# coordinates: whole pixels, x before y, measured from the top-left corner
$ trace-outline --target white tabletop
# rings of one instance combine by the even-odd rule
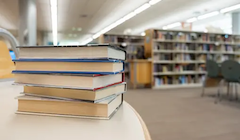
[[[73,118],[55,117],[43,116],[25,115],[15,114],[17,107],[17,100],[13,98],[19,95],[22,90],[22,86],[16,86],[10,85],[14,82],[10,81],[7,82],[0,82],[0,140],[86,140],[139,140],[145,140],[145,136],[146,138],[144,127],[141,120],[136,112],[132,108],[128,103],[124,102],[122,106],[116,114],[109,120],[97,120],[85,119]]]

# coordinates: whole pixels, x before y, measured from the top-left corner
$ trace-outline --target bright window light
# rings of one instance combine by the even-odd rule
[[[240,8],[240,4],[239,4],[237,5],[236,5],[219,10],[221,11],[219,12],[224,13],[232,11]]]
[[[217,11],[215,11],[213,12],[199,16],[198,15],[198,20],[204,19],[218,15],[220,13]]]
[[[195,17],[193,18],[187,19],[186,21],[187,23],[191,23],[197,21],[197,18]]]
[[[149,3],[151,5],[153,5],[161,1],[162,0],[150,0]]]
[[[51,12],[52,27],[53,42],[54,45],[57,45],[58,40],[57,37],[58,33],[57,20],[57,0],[50,0]]]
[[[141,6],[135,10],[134,11],[135,14],[138,14],[147,9],[151,6],[149,3],[145,3],[145,4]]]
[[[177,23],[170,24],[166,26],[168,28],[166,29],[174,28],[182,25],[181,24],[180,22],[175,22]]]

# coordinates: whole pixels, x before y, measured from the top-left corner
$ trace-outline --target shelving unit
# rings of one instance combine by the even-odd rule
[[[225,60],[232,59],[240,61],[240,35],[236,35],[216,33],[212,33],[196,32],[187,31],[165,30],[152,29],[144,31],[146,32],[145,41],[145,56],[152,60],[152,71],[151,76],[153,89],[175,88],[188,87],[197,87],[202,86],[202,82],[204,81],[206,72],[205,71],[205,65],[206,59],[214,59],[220,63]]]
[[[149,85],[151,82],[149,75],[148,77],[141,76],[144,74],[142,73],[150,73],[151,69],[151,62],[144,59],[144,50],[143,52],[144,46],[144,38],[143,36],[131,35],[111,34],[102,34],[98,39],[98,43],[108,43],[117,45],[120,47],[125,49],[127,53],[127,59],[125,62],[125,72],[126,80],[131,82],[127,82],[132,84],[128,86],[133,86],[131,87],[136,88],[137,86],[137,84]]]

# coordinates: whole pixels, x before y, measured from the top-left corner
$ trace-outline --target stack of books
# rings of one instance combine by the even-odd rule
[[[20,55],[18,59],[14,60],[16,64],[16,68],[13,72],[15,75],[15,84],[19,84],[24,85],[24,90],[21,94],[23,95],[18,97],[18,113],[27,114],[61,116],[73,117],[106,118],[111,118],[121,105],[123,101],[123,93],[126,92],[126,84],[124,81],[124,61],[126,57],[126,52],[116,47],[106,44],[95,44],[97,45],[77,46],[19,46]]]

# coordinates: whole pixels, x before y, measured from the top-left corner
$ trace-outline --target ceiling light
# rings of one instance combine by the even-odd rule
[[[149,3],[145,3],[145,4],[141,6],[135,10],[134,11],[135,14],[138,14],[149,8],[151,5]]]
[[[77,28],[77,31],[82,31],[82,28],[78,27],[80,28]]]
[[[193,18],[187,19],[186,21],[187,23],[191,23],[197,21],[197,18],[195,17]]]
[[[143,32],[142,31],[141,36],[145,36],[146,34],[147,33]]]
[[[52,27],[53,42],[54,45],[57,45],[58,41],[57,37],[58,33],[57,20],[57,0],[50,0],[51,13]]]
[[[167,26],[163,26],[162,29],[165,30],[167,29]]]
[[[105,33],[112,29],[121,24],[127,20],[142,12],[150,7],[150,6],[155,4],[161,1],[162,0],[150,0],[149,2],[144,4],[138,8],[136,9],[132,12],[121,18],[115,22],[106,27],[93,35],[92,38],[95,39],[99,37],[100,35]],[[84,43],[90,40],[92,39],[88,39],[87,41],[84,41]]]
[[[240,8],[240,4],[239,4],[237,5],[236,5],[219,10],[221,11],[219,12],[224,13],[232,11]]]
[[[149,3],[151,5],[153,5],[161,1],[162,0],[150,0]]]
[[[92,39],[94,38],[89,38],[87,39],[81,43],[81,45],[85,45],[94,40]]]
[[[232,25],[227,26],[221,27],[222,30],[231,29],[232,27]]]
[[[207,18],[218,15],[220,13],[217,11],[215,11],[213,12],[196,17],[199,19],[199,20]]]
[[[177,23],[170,24],[166,26],[168,28],[166,29],[174,28],[182,25],[181,24],[180,22],[175,22]]]
[[[125,21],[135,16],[137,14],[134,12],[132,12],[122,18],[126,19],[125,20]]]

